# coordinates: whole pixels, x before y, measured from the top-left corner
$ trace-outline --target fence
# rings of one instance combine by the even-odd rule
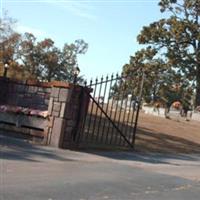
[[[90,81],[89,85],[85,82],[84,86],[75,85],[64,82],[58,82],[42,83],[29,81],[25,82],[14,81],[6,78],[0,78],[0,128],[10,128],[10,130],[18,131],[27,135],[32,136],[40,137],[45,144],[63,148],[71,148],[85,146],[89,147],[98,144],[102,146],[105,145],[115,146],[134,147],[135,137],[140,107],[144,76],[140,76],[140,83],[129,87],[128,91],[126,87],[130,77],[116,75],[109,77],[99,79],[101,80]],[[135,90],[140,91],[136,95]]]
[[[80,133],[78,140],[79,145],[87,146],[89,145],[93,146],[100,145],[100,146],[105,145],[130,147],[134,148],[136,130],[140,107],[143,84],[143,74],[140,78],[140,83],[129,88],[129,90],[125,88],[130,77],[120,76],[118,75],[109,77],[99,79],[101,80],[96,79],[94,83],[92,80],[88,86],[86,82],[85,84],[86,87],[92,88],[92,93],[88,94],[90,98],[90,101],[87,115]],[[135,94],[134,92],[136,87],[138,87],[139,93]]]

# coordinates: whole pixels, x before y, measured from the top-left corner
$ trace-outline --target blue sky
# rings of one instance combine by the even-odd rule
[[[0,0],[1,4],[1,11],[6,10],[8,11],[8,15],[18,20],[18,23],[16,29],[20,32],[31,32],[40,40],[48,37],[52,38],[57,46],[62,47],[65,42],[70,43],[78,39],[83,39],[90,45],[87,53],[78,57],[81,74],[88,78],[114,73],[121,72],[122,66],[129,61],[129,57],[143,47],[137,44],[136,38],[143,26],[148,24],[163,17],[159,10],[158,4],[159,0],[126,0],[122,1],[118,0],[96,0],[90,1],[84,0],[80,1],[72,0],[56,0]]]

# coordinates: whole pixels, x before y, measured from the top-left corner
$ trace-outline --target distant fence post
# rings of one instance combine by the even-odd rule
[[[6,104],[7,100],[8,88],[9,84],[7,83],[9,83],[9,79],[4,77],[0,77],[0,88],[1,86],[0,93],[0,104]]]

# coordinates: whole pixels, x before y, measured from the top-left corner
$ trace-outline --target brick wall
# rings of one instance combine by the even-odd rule
[[[48,83],[28,82],[11,81],[10,79],[0,78],[0,105],[8,105],[19,106],[36,109],[43,110],[48,110],[49,117],[48,118],[48,125],[45,130],[46,131],[44,140],[46,144],[56,147],[65,148],[70,148],[74,146],[79,138],[79,134],[88,108],[89,98],[83,90],[87,89],[80,86],[75,86],[71,84],[64,82],[56,82],[56,81]]]
[[[47,110],[49,102],[51,90],[51,86],[47,84],[41,84],[25,82],[15,81],[10,81],[9,79],[5,79],[1,78],[0,81],[1,92],[0,93],[0,105],[4,104],[16,106],[20,106],[35,109],[43,110]]]

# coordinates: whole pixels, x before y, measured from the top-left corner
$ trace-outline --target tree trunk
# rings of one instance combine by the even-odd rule
[[[196,95],[195,104],[196,106],[200,106],[200,80],[198,84],[197,82]]]
[[[196,88],[196,93],[195,106],[200,106],[200,67],[199,67],[196,78],[197,83]]]

